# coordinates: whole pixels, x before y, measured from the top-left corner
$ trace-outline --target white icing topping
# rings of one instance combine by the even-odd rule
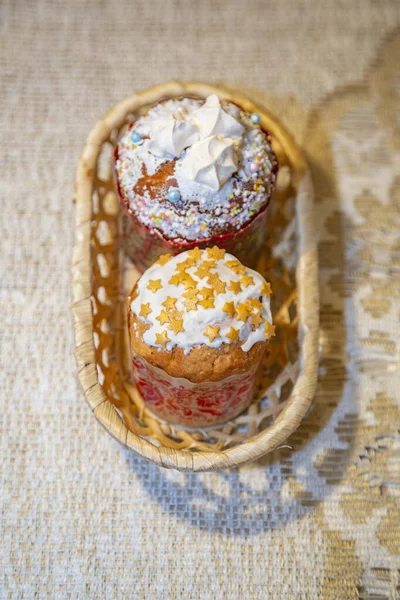
[[[184,252],[170,259],[163,265],[155,264],[143,274],[137,285],[137,297],[131,302],[131,310],[138,318],[149,326],[143,335],[144,342],[149,346],[164,347],[157,339],[157,335],[166,335],[168,340],[165,346],[170,351],[175,345],[190,351],[191,347],[202,344],[216,349],[224,343],[232,343],[231,334],[237,334],[242,350],[246,352],[257,342],[269,339],[265,329],[268,323],[272,324],[268,286],[261,274],[242,266],[236,258],[228,254],[214,261],[214,265],[202,272],[198,272],[199,267],[212,260],[209,250],[199,251],[199,259],[189,261],[195,263],[184,268],[186,273],[195,283],[195,287],[189,288],[182,282],[171,283],[171,278],[180,276],[176,266],[194,256],[192,251]],[[168,318],[174,318],[174,314],[181,322],[183,331],[174,332],[169,326]],[[205,288],[213,288],[213,295],[208,289],[209,297],[213,299],[214,306],[207,307],[207,302],[200,304],[199,300],[207,296],[200,291]],[[190,310],[190,288],[197,296],[197,302]],[[255,306],[248,305],[248,318],[240,310],[253,300]],[[214,328],[215,338],[205,335],[208,326]],[[217,276],[219,283],[209,281],[207,271],[211,277]],[[240,284],[236,290],[229,289],[232,283]],[[168,309],[168,298],[175,300]]]
[[[189,175],[189,179],[217,191],[228,181],[231,176],[237,169],[237,159],[233,147],[233,140],[229,138],[222,138],[215,135],[211,135],[203,140],[199,141],[189,148],[185,156],[182,161],[182,169],[185,174]]]
[[[221,135],[225,137],[232,138],[241,137],[244,132],[244,127],[237,121],[235,117],[227,113],[222,107],[219,99],[217,95],[213,94],[208,97],[203,105],[192,113],[192,118],[199,128],[203,138],[213,135]]]

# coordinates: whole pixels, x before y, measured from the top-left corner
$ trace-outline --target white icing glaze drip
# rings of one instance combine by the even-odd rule
[[[210,274],[217,274],[220,280],[226,284],[226,290],[214,295],[215,307],[206,308],[198,304],[194,310],[188,310],[185,304],[185,285],[181,283],[176,284],[170,283],[171,278],[178,273],[176,266],[190,257],[190,252],[184,252],[172,258],[165,265],[155,264],[142,275],[137,286],[138,296],[131,302],[131,310],[138,318],[149,326],[143,336],[144,341],[148,346],[162,347],[157,341],[156,335],[166,332],[169,340],[166,344],[166,349],[170,350],[176,345],[188,351],[194,346],[201,344],[217,349],[224,343],[230,343],[229,334],[232,328],[239,331],[238,340],[243,351],[248,352],[256,342],[264,341],[269,338],[265,331],[266,322],[272,323],[269,294],[263,293],[263,287],[266,283],[263,277],[255,271],[243,267],[243,273],[236,273],[225,263],[232,261],[240,265],[236,258],[228,254],[215,262],[215,266],[208,269]],[[251,316],[244,321],[237,318],[237,313],[231,315],[223,309],[226,303],[234,302],[234,308],[246,303],[249,299],[260,300],[260,308],[255,310],[263,321],[257,326],[249,323]],[[163,304],[168,298],[176,299],[174,309],[183,313],[182,318],[184,331],[174,332],[168,326],[157,319],[163,311],[169,312]],[[196,272],[199,267],[210,259],[208,251],[201,251],[201,258],[192,266],[187,267],[186,271],[196,282],[196,288],[199,292],[203,288],[213,286],[207,280],[206,276],[201,278]],[[239,282],[243,276],[251,277],[253,282],[239,291],[228,290],[229,282]],[[219,328],[218,334],[214,340],[210,340],[205,334],[207,326]],[[151,306],[151,312],[144,317],[140,313],[144,304]],[[160,281],[161,287],[155,291],[148,288],[152,281]]]

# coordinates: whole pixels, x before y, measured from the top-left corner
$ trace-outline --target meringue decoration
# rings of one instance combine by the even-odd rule
[[[184,149],[190,146],[198,140],[200,136],[199,128],[194,124],[182,119],[187,115],[178,112],[167,118],[154,120],[152,124],[152,130],[150,133],[150,140],[148,144],[148,150],[156,156],[162,157],[166,154],[170,154],[174,157],[179,157]]]
[[[203,105],[192,113],[191,118],[198,126],[201,132],[203,138],[212,135],[222,135],[227,138],[234,138],[241,137],[244,131],[244,127],[232,116],[227,113],[222,107],[219,99],[217,95],[213,94],[208,97]]]
[[[217,192],[228,180],[237,169],[237,161],[234,149],[234,141],[230,138],[225,138],[221,136],[213,135],[194,143],[188,150],[186,155],[182,161],[182,170],[187,173],[188,178]]]

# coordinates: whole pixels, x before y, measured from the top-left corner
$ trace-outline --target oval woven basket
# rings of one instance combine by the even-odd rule
[[[254,460],[275,449],[297,428],[311,403],[316,387],[318,359],[318,317],[319,313],[317,253],[316,249],[312,183],[302,152],[279,121],[265,109],[240,94],[225,87],[194,83],[171,82],[129,97],[113,108],[97,123],[85,143],[78,166],[74,199],[76,204],[76,232],[72,268],[73,310],[78,376],[86,398],[96,418],[114,438],[135,452],[161,466],[186,471],[203,471],[235,467]],[[265,365],[265,375],[253,403],[245,413],[223,425],[205,430],[189,431],[161,422],[148,411],[131,380],[125,318],[125,294],[139,274],[124,256],[117,196],[113,173],[112,155],[116,143],[133,119],[161,99],[185,96],[204,98],[212,93],[236,103],[249,112],[259,112],[263,127],[271,132],[273,145],[281,166],[277,189],[271,202],[268,239],[257,268],[271,281],[274,294],[273,314],[278,334],[271,344]]]

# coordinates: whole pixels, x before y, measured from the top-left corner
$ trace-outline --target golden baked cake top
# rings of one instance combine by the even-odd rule
[[[216,349],[223,344],[237,343],[246,353],[257,342],[267,341],[274,334],[270,306],[271,287],[260,274],[244,266],[233,256],[215,246],[204,250],[196,248],[173,257],[165,254],[150,268],[141,277],[136,285],[131,304],[131,311],[137,318],[148,326],[143,335],[143,340],[147,345],[170,350],[175,346],[183,348],[189,352],[192,347],[203,344]]]
[[[268,203],[275,185],[278,166],[268,133],[261,129],[259,114],[249,114],[230,102],[220,100],[215,94],[209,96],[205,101],[191,98],[172,99],[159,103],[150,109],[147,114],[137,119],[119,142],[116,153],[116,171],[120,193],[136,216],[148,228],[158,230],[166,239],[198,241],[203,240],[225,233],[235,233],[251,221]]]

